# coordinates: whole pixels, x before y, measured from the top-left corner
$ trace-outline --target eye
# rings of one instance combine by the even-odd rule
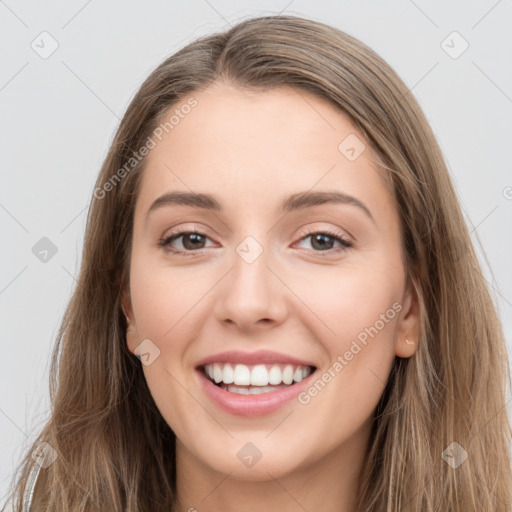
[[[169,236],[159,240],[158,244],[165,252],[188,255],[192,252],[205,248],[203,245],[205,241],[208,237],[199,231],[191,230],[187,231],[181,231],[174,233]],[[183,238],[182,244],[184,249],[176,249],[171,246],[172,242],[181,238]]]
[[[310,238],[311,240],[311,246],[314,250],[314,252],[337,253],[342,252],[353,246],[353,243],[347,239],[345,237],[342,233],[330,230],[328,229],[318,231],[309,231],[306,235],[301,238],[301,242]],[[332,247],[334,243],[338,243],[339,247],[336,250]]]
[[[183,230],[172,234],[158,241],[158,245],[163,248],[164,252],[190,256],[204,248],[205,241],[209,238],[204,234],[195,230]],[[330,253],[337,253],[342,252],[353,246],[352,242],[346,239],[342,233],[327,229],[320,231],[311,231],[301,238],[301,242],[311,237],[311,246],[315,252]],[[175,249],[171,244],[182,237],[182,248]],[[331,246],[335,243],[339,243],[339,247],[335,249]]]

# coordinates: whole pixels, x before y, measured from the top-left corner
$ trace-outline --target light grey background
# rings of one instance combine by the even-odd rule
[[[438,137],[502,319],[510,353],[512,345],[512,178],[510,152],[512,140],[512,1],[435,2],[404,0],[380,1],[263,1],[193,0],[189,2],[75,0],[66,2],[0,1],[1,22],[0,115],[2,130],[0,209],[1,251],[0,296],[2,341],[0,419],[0,498],[5,495],[14,467],[49,412],[48,372],[50,352],[79,268],[86,217],[94,182],[119,120],[136,90],[150,71],[166,57],[195,38],[255,15],[285,13],[305,16],[334,25],[365,42],[390,63],[414,93]],[[58,252],[44,264],[31,250],[42,237],[50,238]],[[52,44],[59,44],[56,51],[44,59]],[[452,58],[464,48],[465,40],[470,46],[456,58]]]

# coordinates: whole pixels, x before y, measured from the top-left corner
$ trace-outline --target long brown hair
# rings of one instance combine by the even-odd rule
[[[420,107],[404,83],[383,59],[355,38],[328,25],[295,16],[265,16],[245,20],[226,31],[197,39],[167,59],[150,74],[128,107],[101,170],[89,210],[79,280],[66,312],[51,357],[51,416],[20,465],[12,496],[18,498],[14,510],[21,512],[21,502],[39,444],[46,442],[58,457],[39,473],[32,510],[168,512],[175,499],[175,438],[152,399],[138,359],[126,348],[126,320],[121,308],[121,294],[128,282],[134,207],[145,159],[133,157],[147,142],[171,108],[190,99],[194,93],[221,79],[245,88],[271,88],[285,85],[317,94],[339,108],[363,133],[389,178],[401,222],[405,271],[417,290],[421,311],[421,327],[418,350],[412,358],[395,358],[387,386],[377,408],[360,482],[358,510],[362,512],[510,512],[512,507],[511,430],[505,402],[506,386],[510,384],[510,370],[502,328],[478,261],[440,149]]]

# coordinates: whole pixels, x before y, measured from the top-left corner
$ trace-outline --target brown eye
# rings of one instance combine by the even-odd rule
[[[185,249],[190,250],[198,249],[203,248],[202,246],[205,242],[204,238],[201,234],[195,233],[187,233],[189,234],[180,235],[183,239],[183,245]]]
[[[311,239],[311,246],[314,252],[341,252],[353,246],[352,242],[344,238],[344,237],[341,233],[333,232],[326,230],[322,231],[310,232],[300,240]],[[339,244],[339,248],[332,248],[335,243]]]
[[[205,243],[208,237],[202,233],[195,231],[182,231],[173,234],[159,241],[158,245],[162,247],[164,251],[172,253],[178,253],[183,254],[192,253],[205,248]],[[181,238],[182,249],[181,247],[176,248],[171,244]]]
[[[319,234],[309,235],[311,238],[311,244],[313,248],[320,250],[326,250],[331,249],[335,241],[334,237],[325,234],[317,233]]]

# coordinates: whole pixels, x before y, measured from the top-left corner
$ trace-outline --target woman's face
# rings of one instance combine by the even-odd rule
[[[127,336],[130,350],[142,353],[143,370],[156,405],[177,437],[177,459],[207,470],[229,473],[235,478],[261,480],[292,473],[327,459],[345,459],[353,466],[359,464],[368,440],[373,413],[382,394],[395,356],[410,357],[415,351],[418,332],[417,299],[405,279],[398,214],[381,172],[372,163],[372,153],[363,135],[332,104],[312,94],[284,87],[259,93],[242,91],[218,82],[206,90],[191,94],[197,103],[191,108],[180,108],[191,98],[185,98],[164,120],[175,114],[173,121],[153,137],[136,204],[130,274],[130,300],[123,302],[134,333]],[[202,364],[208,362],[215,378],[227,381],[219,387],[205,375]]]

